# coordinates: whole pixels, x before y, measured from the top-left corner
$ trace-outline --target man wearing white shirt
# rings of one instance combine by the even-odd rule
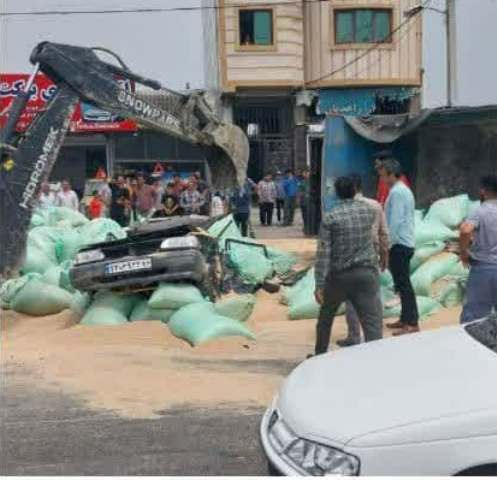
[[[43,182],[41,187],[41,191],[38,199],[39,207],[43,208],[52,207],[56,205],[56,197],[54,193],[50,191],[50,186],[48,182]]]
[[[77,211],[79,206],[79,200],[76,193],[71,189],[71,186],[68,180],[62,180],[62,190],[57,193],[56,200],[56,205],[60,207],[65,207]]]

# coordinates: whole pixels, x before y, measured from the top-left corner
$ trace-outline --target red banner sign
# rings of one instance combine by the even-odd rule
[[[121,132],[137,130],[137,124],[132,120],[124,119],[86,103],[82,102],[76,107],[70,126],[70,132],[101,132],[116,131]],[[26,130],[38,113],[44,109],[51,97],[55,94],[57,87],[44,74],[38,74],[31,89],[31,95],[26,107],[17,124],[16,130],[21,132]],[[16,96],[24,89],[28,78],[28,74],[0,74],[0,128],[4,126],[8,115],[8,109]],[[129,80],[117,80],[121,82],[126,82],[125,88],[133,88]]]

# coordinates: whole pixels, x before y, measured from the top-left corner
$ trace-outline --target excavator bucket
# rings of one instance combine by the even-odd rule
[[[237,183],[241,187],[244,183],[246,178],[246,174],[249,156],[249,143],[247,138],[243,131],[236,125],[221,123],[210,133],[215,145],[223,151],[222,154],[213,159],[209,160],[209,165],[211,172],[213,186],[216,188],[225,188],[228,186],[232,186]]]

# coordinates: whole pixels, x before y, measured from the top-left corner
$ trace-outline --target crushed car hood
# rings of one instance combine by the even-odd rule
[[[196,215],[190,215],[186,216],[182,216],[162,218],[158,218],[141,224],[128,230],[128,234],[126,238],[117,240],[111,240],[104,242],[93,244],[81,250],[89,250],[98,248],[115,247],[132,243],[148,238],[161,238],[178,235],[185,235],[193,228],[199,227],[205,229],[209,227],[213,220],[208,217]]]
[[[301,364],[287,379],[280,392],[277,407],[284,421],[301,437],[357,446],[372,446],[378,441],[391,444],[413,441],[420,437],[419,424],[440,423],[427,434],[431,440],[441,439],[446,433],[440,422],[459,415],[471,415],[483,411],[497,412],[496,380],[497,376],[497,354],[475,340],[461,326],[374,342],[316,357]],[[448,428],[453,436],[455,428]],[[456,432],[460,436],[466,432]],[[427,439],[425,427],[423,434]]]

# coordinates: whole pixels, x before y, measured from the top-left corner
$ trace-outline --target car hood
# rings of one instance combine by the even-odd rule
[[[277,407],[284,421],[301,437],[359,446],[372,446],[371,436],[391,444],[406,441],[415,441],[420,432],[413,433],[419,425],[437,421],[439,426],[448,418],[493,408],[495,416],[496,402],[497,354],[476,341],[461,326],[373,342],[312,358],[295,369],[287,379],[280,392]],[[444,432],[434,428],[436,438],[441,439]],[[398,430],[403,432],[399,439]]]

